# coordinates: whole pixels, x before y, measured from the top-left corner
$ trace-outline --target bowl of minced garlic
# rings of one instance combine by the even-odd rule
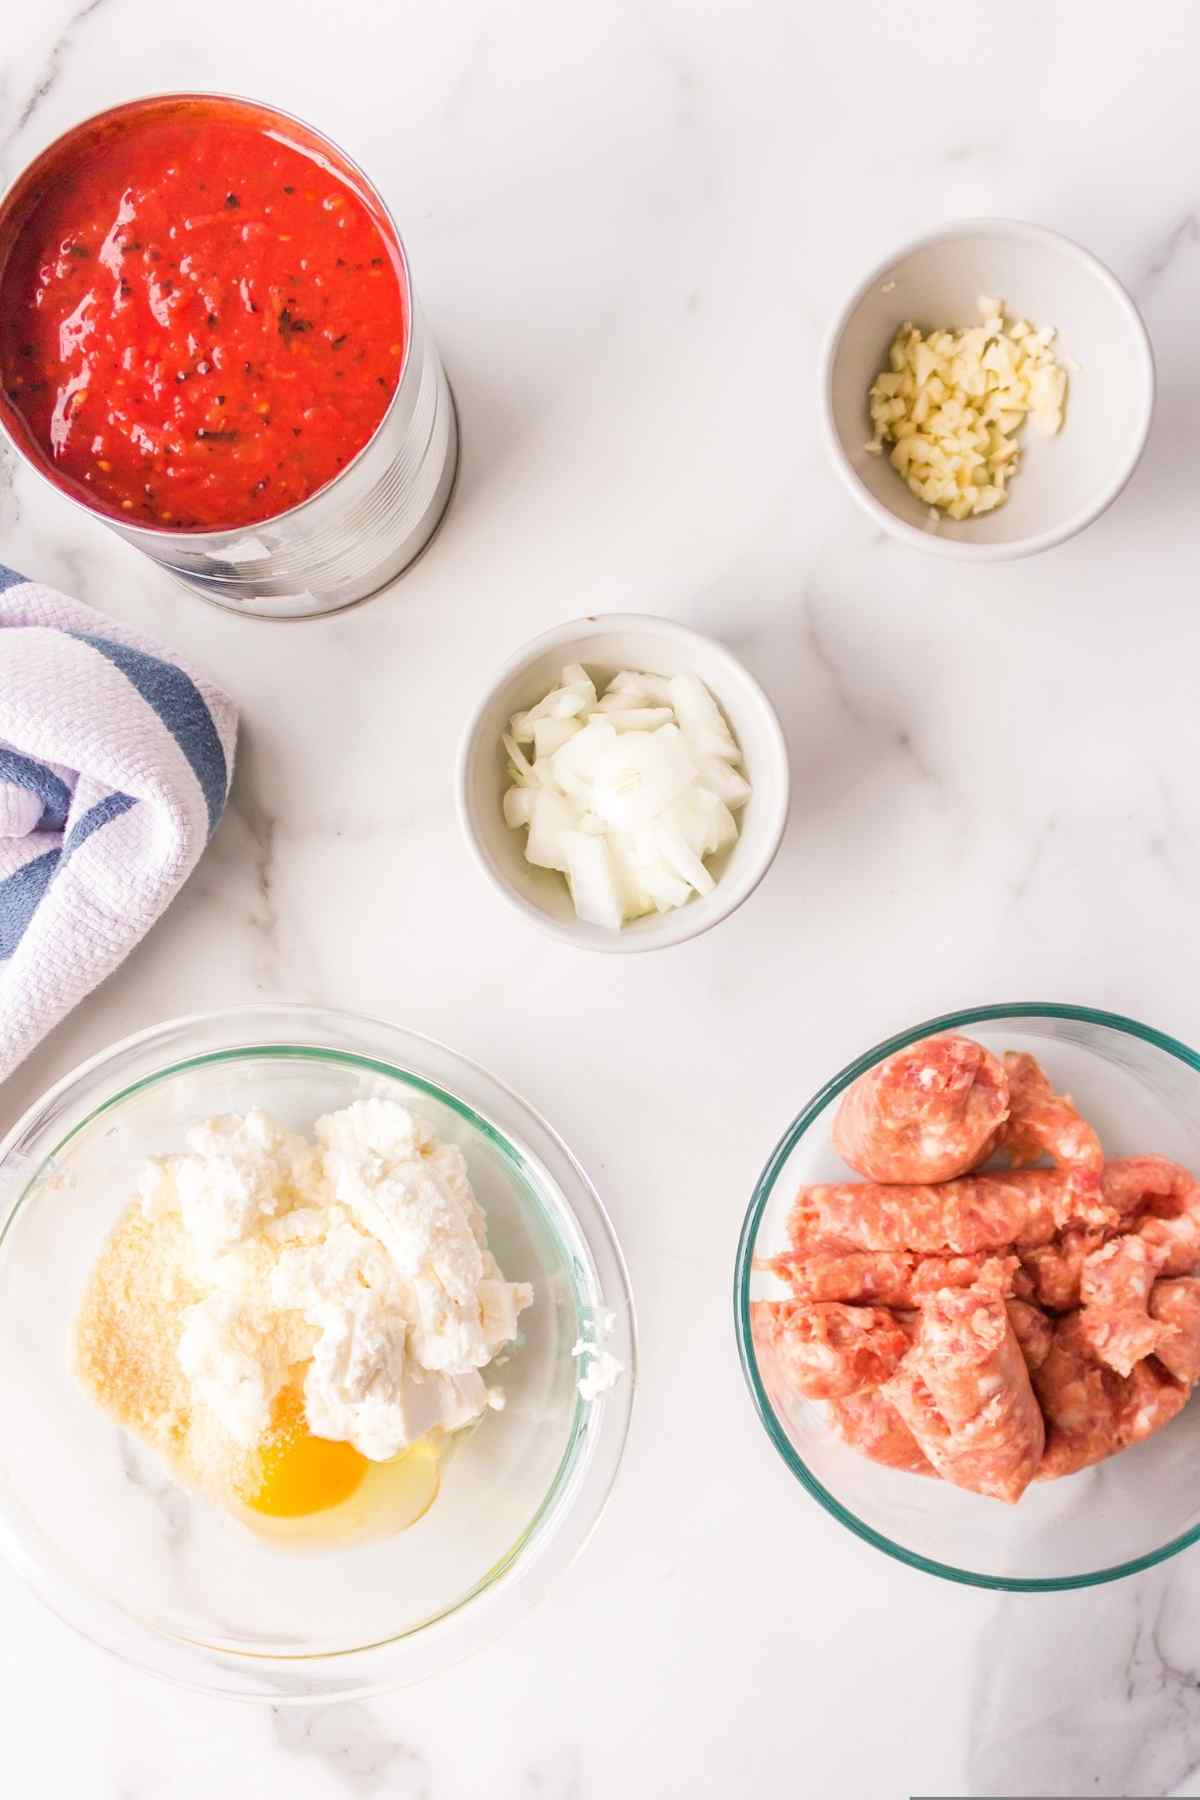
[[[934,554],[968,560],[997,560],[1027,555],[1061,543],[1098,517],[1124,487],[1144,448],[1154,407],[1154,368],[1148,336],[1136,308],[1114,276],[1082,247],[1040,226],[981,219],[944,228],[892,256],[862,284],[838,318],[827,342],[823,371],[823,410],[827,440],[835,466],[861,505],[887,533]]]
[[[890,347],[887,367],[877,375],[868,394],[873,435],[866,447],[872,456],[885,453],[912,493],[929,505],[934,522],[940,509],[957,521],[989,512],[1006,501],[1008,481],[1020,465],[1020,435],[1027,422],[1043,436],[1054,436],[1062,429],[1068,375],[1052,351],[1055,328],[1005,319],[1003,302],[982,295],[977,303],[982,323],[960,330],[933,330],[925,334],[909,320],[902,325]]]

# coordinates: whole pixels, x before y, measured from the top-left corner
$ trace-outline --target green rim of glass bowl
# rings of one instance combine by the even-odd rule
[[[204,1065],[274,1057],[336,1064],[380,1075],[438,1100],[494,1145],[529,1197],[570,1272],[577,1317],[582,1328],[595,1306],[611,1303],[583,1224],[575,1216],[574,1205],[540,1155],[442,1083],[382,1054],[280,1038],[266,1032],[249,1042],[179,1056],[130,1080],[76,1120],[31,1169],[21,1171],[20,1190],[0,1219],[0,1254],[13,1222],[23,1212],[40,1180],[86,1128],[136,1093]],[[454,1619],[482,1595],[509,1591],[502,1581],[531,1545],[555,1542],[552,1520],[563,1517],[590,1474],[603,1431],[591,1429],[608,1408],[577,1396],[566,1444],[550,1485],[514,1542],[474,1584],[450,1604],[391,1636],[337,1649],[324,1648],[297,1654],[253,1651],[168,1632],[105,1595],[92,1592],[92,1599],[144,1635],[217,1661],[220,1668],[327,1669],[393,1651]],[[347,1026],[397,1036],[455,1063],[520,1110],[577,1173],[614,1261],[629,1315],[629,1362],[623,1380],[631,1389],[637,1372],[632,1297],[621,1251],[601,1201],[571,1152],[540,1114],[480,1066],[439,1042],[375,1018],[277,1002],[172,1020],[121,1041],[67,1075],[21,1115],[0,1144],[0,1156],[23,1155],[16,1147],[42,1110],[83,1080],[94,1080],[113,1057],[149,1050],[156,1040],[180,1029],[245,1024],[264,1013],[273,1016],[277,1032],[283,1019],[319,1017],[325,1028]],[[61,1608],[38,1578],[39,1557],[25,1544],[13,1544],[9,1552],[53,1611],[92,1641],[144,1669],[151,1664]],[[328,1692],[257,1692],[250,1697],[288,1704],[294,1699],[359,1698],[394,1685],[397,1672],[376,1670],[359,1685]],[[567,1555],[571,1561],[591,1535],[608,1497],[628,1434],[629,1397],[617,1444],[607,1446],[601,1461],[611,1464],[581,1536]],[[248,1697],[225,1685],[172,1674],[174,1679],[231,1697]],[[466,1648],[453,1651],[445,1667],[471,1652]],[[71,1585],[90,1593],[90,1584],[72,1579]],[[550,1207],[546,1190],[558,1197],[559,1207]]]
[[[1200,1523],[1151,1553],[1118,1564],[1071,1576],[1045,1578],[989,1576],[927,1558],[881,1534],[844,1506],[813,1474],[782,1429],[761,1380],[753,1348],[749,1313],[753,1250],[763,1213],[781,1172],[805,1132],[825,1110],[859,1076],[896,1051],[937,1032],[1004,1020],[1039,1017],[1094,1024],[1144,1040],[1200,1073],[1200,1057],[1183,1043],[1145,1024],[1114,1013],[1074,1005],[1029,1002],[991,1005],[961,1010],[930,1019],[879,1044],[842,1070],[818,1091],[779,1141],[755,1186],[740,1234],[734,1276],[734,1311],[739,1357],[752,1400],[767,1434],[792,1474],[829,1514],[864,1541],[910,1567],[959,1584],[1010,1592],[1050,1592],[1098,1586],[1153,1567],[1200,1540]]]

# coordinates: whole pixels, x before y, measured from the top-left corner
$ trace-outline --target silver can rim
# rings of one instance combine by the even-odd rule
[[[334,138],[295,113],[256,98],[219,90],[190,89],[161,91],[132,97],[79,119],[48,142],[17,174],[0,195],[0,231],[7,211],[32,179],[78,136],[127,114],[168,103],[211,101],[249,108],[299,129],[330,150],[343,173],[361,182],[391,233],[398,261],[407,328],[403,357],[391,397],[374,430],[345,465],[313,493],[291,507],[250,524],[180,532],[165,526],[147,526],[107,513],[55,479],[53,473],[12,428],[0,406],[0,432],[22,460],[45,484],[87,516],[116,529],[131,542],[145,539],[147,546],[175,537],[198,545],[219,547],[222,542],[294,520],[325,497],[361,462],[384,430],[398,402],[410,367],[415,330],[413,285],[407,251],[392,210],[374,181]]]

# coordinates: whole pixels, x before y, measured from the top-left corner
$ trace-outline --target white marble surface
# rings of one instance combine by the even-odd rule
[[[815,9],[774,1],[398,2],[49,0],[5,15],[0,86],[0,174],[79,116],[135,91],[198,85],[252,92],[314,118],[358,155],[393,200],[462,409],[465,455],[453,516],[434,549],[396,593],[325,624],[261,627],[187,602],[147,563],[9,466],[0,491],[3,558],[177,644],[234,692],[245,720],[234,798],[217,840],[181,900],[135,956],[0,1092],[0,1125],[73,1063],[127,1031],[188,1009],[272,994],[378,1011],[446,1039],[503,1075],[557,1123],[605,1192],[641,1295],[644,1376],[627,1461],[605,1522],[557,1596],[471,1665],[376,1703],[270,1714],[170,1691],[100,1659],[0,1572],[0,1790],[15,1793],[292,1799],[585,1800],[782,1793],[864,1800],[899,1794],[1200,1795],[1200,1555],[1091,1594],[1003,1599],[942,1584],[889,1562],[826,1519],[793,1484],[753,1417],[734,1354],[728,1290],[736,1234],[753,1178],[779,1132],[820,1080],[882,1034],[945,1008],[988,999],[1055,998],[1113,1006],[1200,1041],[1195,946],[1200,890],[1195,679],[1196,457],[1200,16],[1185,0],[1127,10],[1031,0],[938,12],[894,0]],[[968,572],[899,549],[872,530],[827,470],[815,428],[814,364],[822,327],[846,289],[891,243],[940,220],[979,212],[1031,217],[1084,239],[1132,287],[1153,332],[1162,387],[1148,457],[1122,501],[1082,539],[1037,561]],[[785,718],[795,766],[791,827],[772,877],[740,914],[706,939],[657,957],[587,959],[556,945],[492,900],[459,843],[449,789],[458,724],[489,670],[530,634],[582,612],[617,607],[661,612],[722,636],[766,681]]]

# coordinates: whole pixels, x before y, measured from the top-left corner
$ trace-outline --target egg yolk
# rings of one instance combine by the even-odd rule
[[[308,1428],[301,1388],[289,1386],[276,1401],[271,1429],[259,1449],[256,1487],[244,1496],[247,1505],[260,1513],[275,1517],[300,1517],[332,1508],[350,1497],[361,1484],[368,1467],[367,1459],[348,1443],[315,1437]]]

